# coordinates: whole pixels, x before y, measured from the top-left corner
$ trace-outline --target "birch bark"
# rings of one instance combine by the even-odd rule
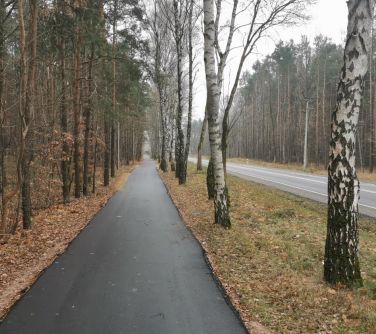
[[[365,78],[368,68],[368,54],[370,49],[372,16],[374,0],[348,0],[348,22],[347,39],[344,52],[344,64],[337,90],[337,105],[332,117],[332,123],[328,175],[328,220],[324,264],[324,276],[327,281],[333,284],[339,283],[351,286],[362,284],[358,255],[358,218],[359,184],[356,172],[355,162],[356,135],[358,127],[358,119],[364,92]]]
[[[215,217],[215,223],[220,224],[228,229],[231,225],[227,203],[227,196],[225,188],[225,179],[222,156],[219,117],[219,104],[220,92],[217,80],[215,54],[215,34],[214,7],[213,0],[204,0],[204,55],[207,90],[207,104],[208,122],[209,136],[211,155],[214,167],[215,189],[214,203]]]

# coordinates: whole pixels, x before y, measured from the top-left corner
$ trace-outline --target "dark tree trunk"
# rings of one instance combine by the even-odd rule
[[[214,167],[212,159],[210,159],[208,164],[207,171],[207,179],[206,177],[207,185],[208,199],[214,199],[215,193],[215,182]]]
[[[92,91],[93,87],[92,82],[92,71],[94,56],[94,49],[95,47],[93,43],[91,46],[91,51],[89,60],[88,65],[87,88],[87,99],[85,107],[85,123],[84,146],[83,169],[83,193],[86,197],[89,193],[89,163],[90,141],[91,118],[92,108]]]
[[[188,27],[188,44],[189,66],[189,76],[188,83],[189,87],[188,100],[188,119],[187,124],[186,143],[184,157],[183,166],[181,173],[181,177],[179,181],[180,184],[185,184],[187,177],[187,169],[190,147],[191,134],[192,114],[193,90],[193,47],[192,43],[193,25],[193,4],[194,0],[190,0],[189,10]]]
[[[111,163],[111,177],[114,178],[115,176],[115,170],[116,166],[115,159],[115,146],[116,132],[113,120],[111,126],[111,132],[110,149],[111,155],[110,159]]]
[[[73,156],[74,160],[74,164],[75,198],[80,198],[81,192],[80,160],[80,99],[81,65],[81,34],[79,25],[78,18],[76,18],[77,22],[76,21],[75,42],[74,65],[74,94],[73,98],[74,120],[74,151]]]
[[[36,56],[37,30],[37,19],[38,15],[37,6],[37,0],[30,0],[30,25],[31,29],[29,38],[30,42],[29,47],[29,58],[25,101],[24,110],[24,121],[26,124],[26,128],[23,132],[24,140],[24,154],[21,162],[22,176],[22,186],[21,190],[22,198],[23,228],[26,230],[31,227],[31,217],[32,213],[31,196],[31,172],[30,165],[32,158],[32,131],[31,127],[32,117],[34,113],[35,93],[35,78]],[[20,16],[20,20],[23,19],[23,12],[21,9]],[[24,36],[24,27],[22,27],[23,32],[20,33]],[[23,60],[24,66],[27,62],[26,59]],[[25,57],[25,52],[23,52],[23,57]],[[27,71],[25,67],[23,71]]]
[[[64,204],[70,202],[69,183],[69,157],[70,159],[69,145],[67,142],[68,123],[67,116],[66,95],[65,60],[65,45],[62,31],[60,46],[60,55],[61,95],[60,112],[61,120],[62,152],[61,163],[62,185],[62,190]]]
[[[207,112],[205,108],[205,114],[201,130],[198,147],[197,152],[197,170],[202,170],[202,152],[205,135],[207,126]]]
[[[111,140],[110,131],[110,124],[108,112],[104,115],[104,134],[105,140],[104,161],[104,171],[103,175],[104,181],[103,180],[104,186],[108,186],[109,185],[110,173],[110,144]]]
[[[183,184],[185,182],[184,175],[184,133],[182,127],[183,105],[182,82],[183,78],[182,67],[183,54],[182,41],[183,35],[179,13],[183,9],[179,8],[179,4],[177,0],[174,0],[173,3],[174,8],[175,32],[175,39],[177,55],[177,84],[178,102],[176,120],[176,148],[175,152],[176,162],[176,168],[175,175],[179,180],[179,184]]]

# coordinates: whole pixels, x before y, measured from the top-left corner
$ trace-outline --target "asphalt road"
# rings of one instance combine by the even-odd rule
[[[302,172],[295,172],[287,170],[261,167],[245,164],[231,163],[227,163],[227,171],[229,174],[237,176],[244,179],[253,181],[277,188],[294,194],[300,196],[312,199],[320,202],[327,203],[327,178],[325,177]],[[360,205],[359,207],[360,213],[376,218],[376,184],[361,182],[360,185]],[[203,160],[203,165],[207,166],[208,162],[207,160]],[[195,162],[196,158],[190,158],[190,162]]]
[[[230,334],[245,333],[244,328],[232,310],[226,303],[212,276],[202,254],[201,248],[184,226],[155,169],[155,163],[147,160],[133,172],[123,190],[115,195],[93,220],[73,242],[65,253],[56,260],[45,272],[22,299],[16,304],[0,326],[0,334],[88,333],[93,334],[131,333],[142,334],[196,334],[203,333]]]

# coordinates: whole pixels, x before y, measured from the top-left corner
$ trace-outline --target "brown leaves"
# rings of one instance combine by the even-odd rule
[[[341,331],[345,333],[376,332],[376,303],[372,299],[372,287],[376,286],[376,280],[373,249],[376,249],[375,228],[374,222],[361,220],[362,236],[362,267],[367,273],[364,290],[350,291],[340,286],[330,287],[322,281],[322,263],[326,229],[325,208],[318,204],[263,186],[228,176],[228,180],[232,205],[231,207],[232,229],[227,231],[213,224],[213,203],[207,200],[204,172],[198,172],[190,165],[187,186],[181,187],[172,173],[160,173],[185,222],[199,240],[206,251],[214,272],[221,281],[234,305],[240,313],[244,322],[251,333],[263,333],[257,324],[261,323],[277,333],[333,333]]]
[[[87,225],[90,220],[100,209],[114,193],[120,189],[120,185],[123,185],[132,168],[128,167],[121,170],[115,180],[113,180],[109,188],[98,187],[97,194],[88,197],[73,201],[67,205],[59,204],[38,211],[33,218],[32,223],[32,229],[26,233],[19,230],[4,243],[0,247],[0,319],[4,316],[9,308],[30,286],[35,280],[43,269],[51,264],[56,257],[64,251],[70,241]]]

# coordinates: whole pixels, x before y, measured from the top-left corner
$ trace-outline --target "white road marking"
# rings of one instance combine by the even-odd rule
[[[263,178],[258,176],[250,175],[249,174],[245,176],[250,176],[248,177],[259,179],[273,183],[279,184],[287,187],[303,191],[303,192],[307,192],[319,195],[324,197],[327,198],[327,194],[325,194],[318,192],[310,190],[303,188],[290,185],[282,182],[276,181],[269,179]],[[371,206],[359,203],[359,206],[361,206],[376,210],[376,207]],[[244,174],[239,173],[232,171],[232,173],[236,173],[244,176]]]
[[[272,183],[279,184],[290,188],[299,190],[305,192],[307,192],[322,196],[327,198],[327,194],[322,193],[304,188],[295,186],[289,184],[258,176],[249,173],[253,172],[259,172],[277,176],[288,177],[312,182],[314,183],[327,184],[327,182],[315,180],[301,176],[301,174],[294,174],[300,176],[294,176],[293,172],[283,173],[271,171],[265,168],[261,168],[250,166],[240,164],[228,163],[228,171],[232,173],[253,178],[258,179]],[[361,187],[361,192],[365,192],[369,193],[376,194],[376,191],[365,189]],[[359,205],[370,209],[376,210],[376,207],[359,203]],[[241,169],[248,173],[242,173],[242,171],[236,171],[236,169]],[[207,160],[203,160],[203,164],[207,165]],[[320,176],[316,176],[312,175],[311,177],[324,178]],[[193,159],[190,159],[195,162],[197,162]],[[371,183],[370,186],[374,186]]]

